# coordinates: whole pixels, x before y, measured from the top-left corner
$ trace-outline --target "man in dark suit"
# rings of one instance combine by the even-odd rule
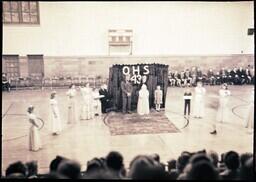
[[[201,69],[198,67],[197,66],[196,75],[197,75],[196,82],[200,82],[201,81],[202,83],[203,75]]]
[[[6,88],[9,93],[10,90],[10,82],[5,73],[2,73],[2,89],[5,88]]]
[[[103,84],[100,89],[99,92],[99,94],[105,96],[102,98],[100,98],[101,104],[102,102],[102,108],[101,106],[102,112],[103,113],[107,113],[109,109],[109,108],[113,107],[110,105],[112,105],[111,100],[111,96],[108,91],[107,89],[107,85],[105,84]]]
[[[122,112],[124,113],[129,112],[127,113],[131,113],[131,96],[133,88],[130,82],[128,81],[130,80],[129,76],[126,76],[124,81],[121,82],[122,98]]]
[[[238,85],[239,83],[239,78],[236,66],[235,68],[233,68],[232,72],[231,70],[232,82],[235,84],[233,85]]]
[[[239,81],[241,85],[245,83],[245,71],[241,66],[237,72],[239,77]]]
[[[212,69],[209,69],[207,73],[207,77],[210,85],[215,85],[216,79],[214,73]]]

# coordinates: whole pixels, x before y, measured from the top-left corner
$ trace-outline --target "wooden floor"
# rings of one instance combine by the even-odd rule
[[[104,123],[101,116],[93,120],[83,121],[76,125],[65,125],[67,116],[67,100],[65,94],[66,90],[57,90],[64,130],[60,136],[52,136],[50,132],[49,107],[49,96],[50,90],[35,90],[5,92],[2,93],[2,166],[3,173],[9,164],[15,161],[20,160],[24,162],[31,160],[38,160],[39,168],[40,173],[47,172],[51,160],[57,155],[61,155],[80,161],[84,169],[86,162],[94,157],[106,156],[109,151],[114,150],[120,151],[124,156],[126,168],[130,162],[137,154],[147,154],[156,153],[160,154],[161,160],[165,161],[171,158],[176,158],[183,150],[194,151],[204,149],[210,150],[211,149],[221,153],[230,150],[235,150],[241,152],[253,152],[253,134],[248,134],[244,126],[244,120],[248,107],[249,98],[252,86],[229,86],[232,93],[230,98],[228,115],[229,120],[222,124],[217,125],[218,134],[215,136],[209,134],[211,127],[211,123],[215,120],[216,116],[218,100],[211,96],[217,96],[219,86],[207,86],[206,109],[206,116],[202,119],[197,119],[191,118],[187,127],[183,128],[187,123],[183,116],[183,102],[182,97],[184,88],[168,88],[165,115],[182,131],[178,133],[152,134],[111,136],[108,128]],[[27,107],[31,104],[34,104],[36,114],[43,119],[45,124],[41,132],[43,143],[43,149],[38,152],[30,152],[28,149],[28,136],[27,138],[29,124],[25,115]],[[77,105],[80,105],[81,96],[77,97]]]

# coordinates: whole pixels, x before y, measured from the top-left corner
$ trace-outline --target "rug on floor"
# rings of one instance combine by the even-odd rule
[[[181,131],[165,116],[164,112],[152,112],[148,115],[141,116],[136,113],[128,114],[116,113],[112,112],[106,117],[106,121],[105,121],[110,130],[111,135],[125,135],[146,134],[150,134],[171,133],[176,133]]]

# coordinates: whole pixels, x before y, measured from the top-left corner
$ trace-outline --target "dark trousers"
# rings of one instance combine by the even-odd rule
[[[190,115],[190,100],[185,100],[184,111],[184,115],[186,115],[188,109],[188,115]]]
[[[2,90],[7,89],[5,90],[10,91],[10,86],[9,82],[5,83],[2,83]]]
[[[129,97],[125,95],[123,96],[122,97],[122,109],[123,113],[126,113],[127,111],[130,112],[131,110],[131,96]]]

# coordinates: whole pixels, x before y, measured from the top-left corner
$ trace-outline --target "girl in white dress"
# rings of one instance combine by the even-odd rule
[[[28,111],[27,109],[28,115],[27,113],[30,124],[29,135],[29,150],[32,151],[37,151],[41,149],[42,147],[42,146],[39,130],[39,124],[37,123],[37,119],[35,114],[34,113],[34,108],[33,106],[29,106]]]
[[[137,111],[139,115],[149,114],[149,91],[147,90],[147,86],[144,84],[143,84],[140,91],[139,92],[139,97],[137,107]]]
[[[93,91],[93,95],[94,101],[93,100],[94,105],[93,103],[94,109],[93,108],[94,115],[98,115],[101,116],[102,114],[101,108],[101,104],[99,91],[96,87]]]
[[[67,94],[68,98],[68,124],[75,123],[77,122],[76,115],[76,111],[75,98],[76,92],[75,85],[72,84],[66,94]]]
[[[217,134],[216,127],[216,122],[219,121],[217,122],[222,122],[226,121],[227,117],[227,111],[228,113],[227,108],[228,110],[227,105],[229,98],[229,97],[231,94],[231,93],[228,89],[227,84],[223,84],[221,89],[219,91],[219,106],[218,108],[216,121],[214,121],[212,125],[212,130],[213,128],[212,132],[209,133],[212,134]]]
[[[251,94],[250,103],[248,113],[246,119],[246,123],[245,127],[248,128],[248,133],[252,133],[253,132],[254,124],[254,89],[253,87]]]
[[[80,117],[81,120],[88,120],[94,118],[93,105],[93,101],[92,88],[91,90],[90,86],[88,82],[86,85],[86,87],[80,87],[81,92],[83,100],[82,105],[82,109]]]
[[[163,102],[163,91],[162,91],[160,86],[158,84],[157,88],[154,93],[154,101],[156,109],[156,111],[158,111],[159,113],[161,105]]]
[[[223,84],[222,88],[219,91],[219,106],[217,114],[217,121],[222,122],[227,119],[227,105],[229,97],[231,94],[231,93],[228,89],[227,84]]]
[[[194,108],[194,114],[195,118],[202,118],[204,114],[204,99],[205,101],[204,97],[206,92],[206,89],[202,87],[202,82],[198,82],[197,85],[196,89],[195,87],[195,91]]]
[[[53,135],[58,135],[62,130],[62,126],[60,116],[59,110],[58,103],[56,99],[56,92],[54,91],[51,95],[50,101],[51,113],[51,127]]]

